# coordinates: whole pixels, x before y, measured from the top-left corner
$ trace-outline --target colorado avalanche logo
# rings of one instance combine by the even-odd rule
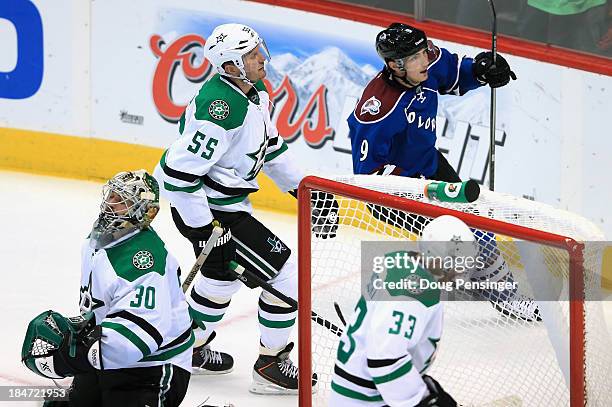
[[[372,115],[376,115],[380,112],[381,102],[374,96],[373,96],[367,100],[362,106],[361,111],[361,115],[365,114],[363,113],[368,113]]]

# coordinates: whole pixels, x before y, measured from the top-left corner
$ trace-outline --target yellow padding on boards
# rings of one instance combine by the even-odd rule
[[[151,171],[159,160],[162,150],[157,148],[105,140],[78,137],[24,130],[0,128],[0,144],[2,148],[0,155],[0,168],[30,172],[40,174],[82,179],[91,179],[104,180],[121,171],[144,168]]]
[[[608,246],[604,251],[602,262],[602,288],[605,290],[612,291],[612,246]]]
[[[106,180],[121,171],[141,169],[152,171],[160,158],[164,149],[114,141],[63,135],[18,129],[0,128],[0,168],[38,174],[90,180]],[[267,176],[260,174],[258,180],[261,189],[258,193],[251,195],[250,199],[256,207],[263,207],[285,212],[297,213],[297,201],[288,194],[283,194]]]

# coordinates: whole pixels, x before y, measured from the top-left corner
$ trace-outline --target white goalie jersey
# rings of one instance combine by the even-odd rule
[[[411,407],[416,405],[429,394],[426,386],[421,377],[433,361],[442,332],[443,320],[443,308],[439,301],[440,293],[436,290],[427,290],[416,295],[407,294],[406,291],[390,293],[394,297],[394,301],[366,301],[362,296],[357,304],[339,343],[331,386],[332,390],[329,406],[390,406]],[[421,269],[417,272],[423,278],[431,278],[430,274]]]
[[[80,303],[81,313],[92,311],[95,316],[95,322],[102,327],[101,352],[103,369],[115,369],[154,366],[170,363],[191,372],[192,347],[195,340],[191,328],[191,321],[186,300],[180,286],[178,272],[179,266],[177,261],[166,249],[163,242],[153,230],[149,228],[141,231],[137,230],[98,250],[91,249],[88,238],[82,247],[82,266]]]
[[[248,196],[259,189],[256,178],[261,170],[271,177],[283,192],[295,189],[304,176],[290,156],[287,145],[279,135],[270,118],[270,98],[262,81],[257,82],[247,96],[228,80],[216,74],[204,84],[197,95],[191,100],[179,122],[179,138],[165,151],[153,174],[159,183],[161,192],[177,210],[186,224],[192,227],[202,227],[212,222],[211,208],[230,212],[243,211],[251,213],[252,209]]]

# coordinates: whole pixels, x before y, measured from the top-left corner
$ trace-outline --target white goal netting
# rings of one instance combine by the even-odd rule
[[[612,362],[612,346],[599,299],[602,247],[596,243],[605,240],[602,232],[590,222],[576,215],[543,204],[504,194],[482,190],[478,200],[472,203],[447,203],[431,201],[423,196],[424,186],[431,181],[395,177],[367,176],[338,177],[336,181],[486,218],[568,237],[586,243],[581,264],[582,282],[587,300],[575,299],[583,304],[584,331],[569,324],[569,256],[567,251],[543,243],[527,250],[511,232],[491,234],[483,228],[473,228],[481,246],[497,247],[500,260],[509,269],[511,278],[518,282],[522,299],[536,298],[542,321],[530,321],[506,315],[493,307],[494,298],[477,301],[444,301],[445,323],[435,362],[428,372],[463,406],[570,406],[570,334],[583,337],[582,352],[586,404],[590,406],[612,406],[612,375],[607,374]],[[310,278],[312,310],[342,327],[333,304],[337,302],[345,317],[349,318],[361,293],[361,243],[365,241],[382,241],[415,240],[430,218],[412,212],[395,210],[342,195],[342,184],[337,184],[337,190],[332,191],[339,206],[339,226],[336,238],[326,239],[310,236],[310,272],[300,271],[300,280]],[[312,367],[319,377],[318,391],[312,397],[312,405],[327,405],[339,337],[317,324],[300,320],[300,324],[311,324]],[[311,204],[314,208],[322,195],[313,187]]]

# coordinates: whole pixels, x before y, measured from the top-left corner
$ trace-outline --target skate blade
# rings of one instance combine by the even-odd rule
[[[298,389],[288,389],[270,382],[267,383],[257,382],[254,381],[249,388],[249,392],[256,394],[265,395],[298,395]]]
[[[254,371],[253,374],[253,382],[249,388],[249,392],[256,394],[265,395],[297,395],[299,391],[298,389],[289,389],[278,385],[271,382],[264,378]],[[313,394],[317,392],[317,384],[312,389]]]
[[[197,367],[192,367],[192,375],[205,376],[222,375],[230,373],[233,371],[233,367],[229,369],[221,371],[217,371],[209,370]]]

